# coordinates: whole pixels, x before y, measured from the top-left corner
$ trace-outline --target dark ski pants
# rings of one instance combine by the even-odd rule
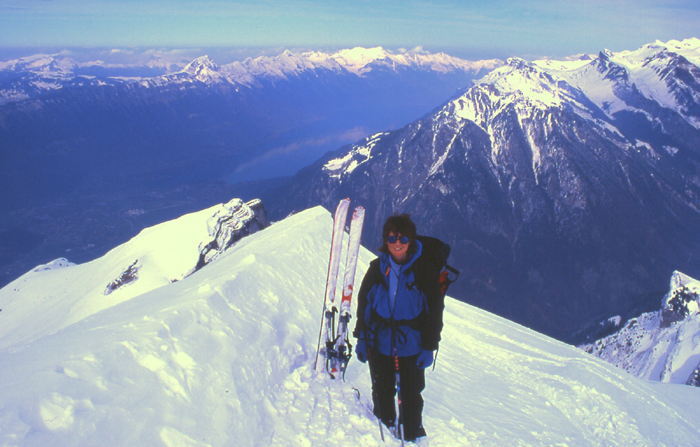
[[[408,440],[414,439],[424,433],[422,426],[423,399],[421,393],[425,387],[425,370],[417,367],[416,363],[418,355],[404,357],[399,357],[399,369],[402,406],[401,411],[404,419],[399,422],[404,424],[404,437]],[[385,425],[392,426],[396,420],[396,412],[394,398],[396,393],[395,374],[395,358],[373,351],[370,359],[375,376],[373,390],[374,413]]]

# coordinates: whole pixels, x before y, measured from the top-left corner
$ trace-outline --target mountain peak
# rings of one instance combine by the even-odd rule
[[[181,72],[186,74],[204,83],[214,83],[222,81],[223,76],[220,72],[219,67],[208,55],[204,55],[195,59],[184,68]]]
[[[492,71],[477,82],[475,88],[468,92],[462,97],[467,101],[461,101],[458,116],[483,124],[494,117],[510,103],[526,103],[537,108],[558,107],[567,99],[572,97],[570,89],[565,83],[561,83],[546,71],[537,65],[519,58],[512,57],[507,60],[505,65]]]
[[[506,65],[512,66],[517,68],[521,68],[529,65],[530,63],[524,59],[517,57],[511,57],[506,60]]]
[[[219,71],[219,67],[208,55],[204,55],[195,59],[184,68],[182,72],[190,74],[194,76],[206,75],[210,75]]]

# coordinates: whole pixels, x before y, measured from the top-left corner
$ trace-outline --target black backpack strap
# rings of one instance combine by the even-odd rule
[[[364,319],[366,308],[368,303],[367,296],[372,287],[376,284],[380,283],[385,280],[380,270],[379,263],[379,259],[372,260],[364,277],[357,295],[357,311],[355,323],[355,328],[352,335],[356,338],[360,339],[364,339],[368,330],[367,323]]]

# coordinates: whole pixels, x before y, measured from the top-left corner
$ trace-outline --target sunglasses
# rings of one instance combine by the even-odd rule
[[[399,242],[404,245],[408,244],[410,241],[409,237],[405,236],[398,237],[392,235],[387,237],[387,242],[390,244],[394,244],[398,242]]]

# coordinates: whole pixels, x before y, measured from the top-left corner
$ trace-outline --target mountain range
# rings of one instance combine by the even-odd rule
[[[453,262],[463,273],[451,293],[463,300],[560,339],[576,343],[599,338],[599,322],[615,316],[626,319],[657,308],[671,273],[677,269],[694,276],[700,274],[698,261],[700,213],[700,39],[652,43],[637,50],[615,53],[607,51],[566,61],[526,61],[515,57],[475,82],[472,87],[423,118],[400,129],[377,133],[328,155],[298,174],[264,198],[272,217],[320,203],[331,210],[340,198],[350,197],[367,208],[365,246],[380,246],[381,224],[392,212],[412,213],[421,232],[442,238],[452,246]]]
[[[116,66],[97,61],[80,63],[60,55],[38,55],[0,63],[0,149],[0,265],[3,285],[38,264],[68,254],[78,262],[90,260],[132,237],[142,228],[234,197],[231,184],[293,174],[330,150],[382,129],[401,127],[441,104],[473,80],[498,65],[499,61],[468,62],[442,54],[393,54],[380,48],[356,48],[329,54],[314,52],[249,59],[220,66],[206,55],[179,66],[158,59],[144,66]]]
[[[4,63],[0,68],[0,96],[7,98],[0,110],[0,142],[6,150],[2,171],[2,187],[16,193],[3,203],[7,207],[33,199],[49,184],[71,189],[89,183],[139,183],[199,181],[227,177],[233,182],[292,174],[328,150],[379,129],[403,125],[436,106],[472,80],[497,65],[499,61],[467,62],[444,55],[393,55],[381,49],[356,49],[330,55],[316,52],[297,55],[287,52],[275,57],[262,57],[220,66],[206,56],[198,58],[179,71],[150,78],[88,76],[80,73],[96,65],[79,65],[69,59],[39,56]],[[35,180],[30,186],[20,180],[31,173]]]
[[[98,85],[111,84],[135,84],[161,86],[175,82],[216,84],[224,83],[236,86],[260,87],[272,80],[281,81],[311,73],[325,71],[363,76],[375,71],[403,72],[418,71],[448,74],[467,73],[478,76],[503,63],[497,60],[467,61],[441,53],[436,54],[407,52],[395,54],[380,47],[370,48],[355,47],[333,53],[313,52],[295,53],[287,50],[276,56],[262,56],[220,65],[206,55],[185,63],[180,60],[171,60],[153,56],[149,62],[134,64],[106,63],[100,60],[79,62],[69,56],[60,54],[38,54],[0,63],[0,103],[17,102],[38,97],[49,92],[81,83]]]

